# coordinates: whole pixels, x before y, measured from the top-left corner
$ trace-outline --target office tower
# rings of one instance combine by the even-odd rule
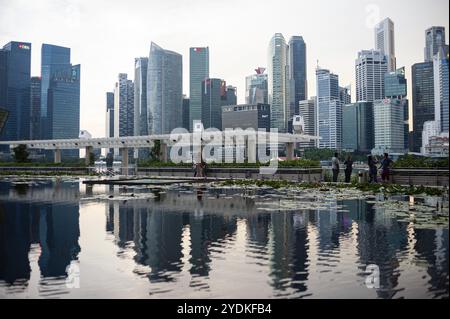
[[[351,95],[350,86],[346,86],[348,87],[339,87],[339,98],[342,104],[343,105],[350,104],[351,102]]]
[[[289,113],[289,119],[294,115],[298,115],[298,110],[299,102],[307,99],[307,69],[306,46],[302,36],[292,36],[289,41],[288,51],[289,79],[290,99],[289,104],[290,108]]]
[[[149,130],[150,134],[170,134],[173,129],[182,127],[182,118],[179,113],[182,107],[182,56],[175,52],[164,49],[152,42],[151,44],[148,68],[148,77],[147,81],[148,91],[147,96],[148,104]]]
[[[405,151],[404,144],[404,121],[403,108],[399,99],[383,99],[374,101],[374,141],[375,145],[372,151],[373,154],[380,155],[385,152],[392,153],[402,153]]]
[[[237,87],[235,87],[230,85],[226,87],[226,101],[227,105],[236,105],[237,103]]]
[[[420,150],[421,153],[424,154],[426,153],[426,148],[429,146],[431,137],[439,136],[440,134],[440,126],[438,122],[436,121],[427,121],[423,123],[422,138],[422,144]]]
[[[372,102],[375,100],[384,98],[384,76],[387,71],[387,67],[386,58],[381,51],[373,50],[363,50],[358,53],[358,57],[355,63],[356,67],[356,101],[361,101]]]
[[[10,42],[0,49],[0,107],[4,109],[8,112],[8,119],[4,127],[0,140],[28,140],[30,137],[30,77],[31,55],[31,44],[22,42]],[[10,147],[1,145],[0,150],[8,152]]]
[[[343,149],[345,150],[361,152],[370,152],[374,147],[374,125],[373,102],[357,102],[343,106]]]
[[[448,53],[448,45],[445,44],[445,28],[441,26],[433,26],[425,31],[425,39],[426,45],[424,51],[424,56],[425,62],[433,62],[433,57],[439,53],[442,49],[445,57]]]
[[[445,55],[442,49],[433,57],[433,65],[434,87],[434,106],[435,120],[437,123],[440,132],[449,132],[449,59],[448,55],[449,54]]]
[[[60,68],[52,74],[47,93],[47,121],[50,134],[49,139],[74,139],[79,137],[80,131],[80,65],[68,65],[64,68]],[[79,158],[79,150],[66,150],[61,153],[62,158]]]
[[[189,131],[190,127],[189,128],[190,103],[190,99],[184,95],[183,94],[182,109],[182,127],[187,130]]]
[[[193,120],[201,120],[202,116],[201,112],[202,106],[202,89],[201,85],[203,81],[209,77],[209,47],[191,47],[190,50],[190,121],[189,119],[190,125],[189,126],[191,131],[192,131]]]
[[[148,105],[147,100],[147,80],[148,58],[146,57],[135,58],[134,90],[134,136],[140,136],[149,135],[148,126],[148,116],[147,109]]]
[[[315,136],[316,134],[316,124],[317,120],[316,103],[316,98],[311,98],[313,99],[299,101],[299,106],[298,115],[302,116],[304,123],[304,134]],[[299,144],[300,148],[312,148],[316,146],[316,141],[310,141],[308,142],[300,142]]]
[[[268,81],[267,74],[264,73],[266,69],[259,66],[256,70],[256,74],[252,75],[246,77],[246,97],[245,95],[246,104],[257,104],[259,103],[264,104],[268,104]]]
[[[1,134],[4,127],[6,123],[8,116],[9,113],[4,109],[0,108],[0,134]]]
[[[231,105],[235,103],[228,103],[227,98],[227,90],[226,81],[219,79],[207,79],[203,81],[202,86],[204,87],[204,91],[202,93],[202,121],[204,129],[211,128],[216,128],[220,130],[222,126],[222,106],[227,105]]]
[[[70,65],[71,67],[70,58],[71,53],[70,48],[47,44],[43,44],[41,48],[41,120],[41,139],[50,139],[52,133],[50,130],[50,123],[49,123],[51,116],[48,111],[48,92],[50,84],[56,72],[62,69],[67,69]]]
[[[257,104],[250,104],[228,105],[222,107],[222,127],[218,129],[226,130],[227,129],[233,129],[240,128],[244,130],[250,128],[252,128],[256,130],[261,129],[265,129],[266,131],[270,131],[270,105],[266,104],[259,103]]]
[[[41,101],[41,77],[31,77],[30,86],[30,109],[31,107],[30,114],[30,140],[36,140],[40,139],[40,123],[41,117],[40,119]]]
[[[268,93],[269,103],[271,106],[271,114],[272,128],[278,129],[278,132],[286,132],[287,128],[289,112],[289,84],[287,58],[287,46],[284,38],[281,33],[276,33],[271,39],[268,50]]]
[[[391,72],[396,70],[395,44],[394,28],[394,24],[392,20],[387,18],[382,21],[376,25],[375,30],[375,49],[381,51],[384,56],[386,56],[387,66],[387,71]]]
[[[342,103],[339,97],[339,82],[338,75],[330,73],[329,70],[317,68],[316,71],[317,98],[316,96],[318,110],[317,121],[318,133],[321,139],[319,141],[319,148],[323,148],[339,150],[342,146]]]
[[[106,95],[106,133],[106,137],[114,137],[114,92],[107,92]]]
[[[415,152],[419,152],[422,145],[422,136],[423,124],[427,121],[435,121],[434,104],[434,81],[433,62],[423,62],[421,63],[417,63],[412,66],[412,76],[413,112],[413,150]]]
[[[407,81],[405,77],[405,68],[403,67],[391,72],[387,72],[384,77],[385,87],[385,97],[393,99],[394,98],[401,100],[401,104],[403,109],[404,119],[404,148],[409,150],[409,103],[407,98],[406,100],[407,92]]]
[[[114,137],[119,137],[134,136],[134,86],[132,81],[127,79],[127,74],[123,73],[118,75],[118,81],[115,85],[114,96]]]

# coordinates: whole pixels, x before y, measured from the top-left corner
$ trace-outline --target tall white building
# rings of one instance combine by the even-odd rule
[[[392,72],[396,70],[395,44],[394,25],[393,20],[386,18],[377,24],[375,28],[375,49],[380,51],[386,56],[388,67],[388,71]]]
[[[438,122],[436,121],[425,121],[423,127],[422,136],[422,140],[421,153],[425,154],[426,152],[426,148],[429,144],[431,136],[432,137],[439,136],[440,130],[440,126]]]
[[[288,52],[286,42],[282,34],[277,32],[271,39],[268,50],[268,95],[269,103],[271,106],[271,128],[277,128],[279,132],[286,132],[287,128],[289,108],[289,93],[288,58],[287,56]]]
[[[358,53],[358,56],[355,62],[356,73],[356,102],[361,101],[372,102],[384,98],[384,76],[387,71],[387,64],[385,55],[380,50],[363,50]]]
[[[397,99],[383,99],[374,101],[374,124],[375,146],[371,153],[378,155],[382,154],[385,152],[401,153],[405,151],[404,144],[404,109],[402,106],[401,100]]]
[[[313,97],[312,99],[299,101],[299,109],[298,114],[303,117],[304,125],[304,134],[315,136],[316,134],[316,124],[317,120],[316,105],[316,97]],[[309,142],[303,142],[299,143],[301,148],[312,148],[316,146],[316,141],[311,141]]]
[[[439,133],[442,132],[449,132],[449,62],[448,57],[446,57],[443,49],[441,48],[437,54],[433,58],[433,67],[434,89],[434,114],[436,123],[438,126]]]
[[[134,136],[139,136],[148,135],[148,126],[147,106],[147,80],[148,58],[146,57],[135,58],[134,90]]]

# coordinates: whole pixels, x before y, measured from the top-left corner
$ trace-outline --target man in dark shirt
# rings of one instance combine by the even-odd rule
[[[389,159],[388,153],[384,153],[384,157],[381,162],[381,166],[380,167],[382,171],[381,175],[383,183],[384,181],[389,182],[390,168],[390,167],[393,162],[390,158]]]

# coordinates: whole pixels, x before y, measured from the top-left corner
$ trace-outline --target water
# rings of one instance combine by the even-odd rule
[[[326,208],[279,211],[259,210],[260,204],[281,201],[279,192],[261,191],[242,197],[242,191],[179,186],[161,191],[142,188],[127,189],[107,186],[86,187],[77,180],[58,181],[38,180],[31,183],[15,184],[10,181],[0,182],[0,298],[441,298],[449,296],[448,249],[448,226],[425,229],[418,229],[375,207],[373,203],[362,199],[337,200],[323,199]],[[379,289],[370,289],[366,284],[368,265],[376,265],[379,270]]]

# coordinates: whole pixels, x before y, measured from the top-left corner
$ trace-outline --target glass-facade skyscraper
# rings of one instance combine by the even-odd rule
[[[352,104],[348,104],[343,107],[343,149],[360,152],[370,152],[374,146],[374,125],[373,102],[357,102]]]
[[[449,132],[449,56],[445,54],[442,48],[438,54],[434,56],[433,60],[434,76],[434,88],[435,118],[440,132]]]
[[[151,44],[148,66],[147,91],[149,125],[149,134],[170,134],[173,129],[182,127],[182,118],[181,114],[183,94],[182,93],[182,56],[175,52],[163,49],[154,43]]]
[[[356,101],[361,101],[372,102],[375,100],[384,98],[384,76],[388,69],[386,58],[382,51],[376,50],[364,50],[359,52],[355,63],[356,75]]]
[[[425,43],[424,56],[425,62],[433,62],[433,57],[439,53],[439,51],[444,50],[444,55],[448,54],[448,45],[445,44],[445,28],[441,26],[432,26],[425,31]]]
[[[148,126],[148,114],[147,110],[148,106],[147,99],[147,80],[148,58],[146,57],[135,58],[134,90],[134,136],[140,136],[149,135]]]
[[[316,96],[318,110],[317,121],[318,133],[321,139],[319,141],[319,148],[325,148],[329,149],[340,150],[342,146],[342,103],[339,96],[339,80],[338,75],[330,73],[329,70],[317,68],[316,71],[317,98]]]
[[[202,124],[205,129],[212,128],[216,128],[221,130],[222,126],[222,106],[227,105],[227,90],[226,81],[219,79],[213,78],[211,79],[207,79],[203,81],[202,85],[204,89],[202,93]]]
[[[259,66],[255,71],[257,73],[246,77],[246,92],[245,96],[246,104],[259,104],[257,103],[268,104],[268,83],[267,74],[264,73],[266,69]]]
[[[30,126],[30,140],[38,140],[40,137],[40,124],[41,116],[40,118],[41,102],[41,77],[32,77],[30,85],[31,111]]]
[[[413,150],[415,152],[419,152],[422,145],[422,132],[424,123],[428,121],[435,121],[434,80],[433,62],[429,62],[416,63],[412,67],[412,83],[413,105]]]
[[[30,140],[30,89],[31,49],[31,44],[23,42],[10,42],[0,49],[0,108],[5,109],[8,113],[8,118],[0,136],[0,140]],[[1,145],[0,150],[8,152],[10,147]]]
[[[302,36],[294,36],[289,39],[288,54],[290,94],[290,101],[289,120],[294,115],[298,115],[299,102],[308,99],[307,88],[307,64],[306,45]]]
[[[118,82],[116,82],[114,93],[114,137],[119,137],[134,136],[134,86],[133,81],[128,79],[128,75],[124,73],[120,73],[118,76]]]
[[[394,24],[392,20],[388,18],[386,18],[376,25],[375,30],[375,49],[381,51],[386,58],[387,64],[387,71],[391,72],[396,70],[395,44],[395,39]]]
[[[290,97],[289,92],[289,79],[288,75],[289,71],[288,64],[287,47],[285,39],[281,33],[276,33],[272,38],[269,44],[268,53],[268,93],[269,103],[271,106],[271,127],[278,129],[278,132],[286,132],[288,124],[289,102]]]
[[[190,130],[192,131],[193,120],[202,120],[201,108],[202,110],[202,83],[204,80],[209,78],[209,47],[191,47],[190,50],[190,118]]]
[[[316,134],[317,117],[316,102],[316,98],[311,98],[313,99],[299,101],[298,114],[303,117],[304,125],[304,133],[308,135],[315,136]],[[299,144],[300,148],[312,148],[316,146],[316,141],[310,141],[308,142],[300,142]]]
[[[52,135],[50,128],[51,123],[49,122],[51,115],[48,111],[48,92],[52,79],[57,72],[61,70],[67,70],[68,67],[71,67],[70,58],[71,53],[70,48],[47,44],[43,44],[41,50],[41,115],[41,121],[40,125],[41,129],[41,134],[40,139],[50,139]],[[78,131],[76,136],[77,138],[79,133]]]

